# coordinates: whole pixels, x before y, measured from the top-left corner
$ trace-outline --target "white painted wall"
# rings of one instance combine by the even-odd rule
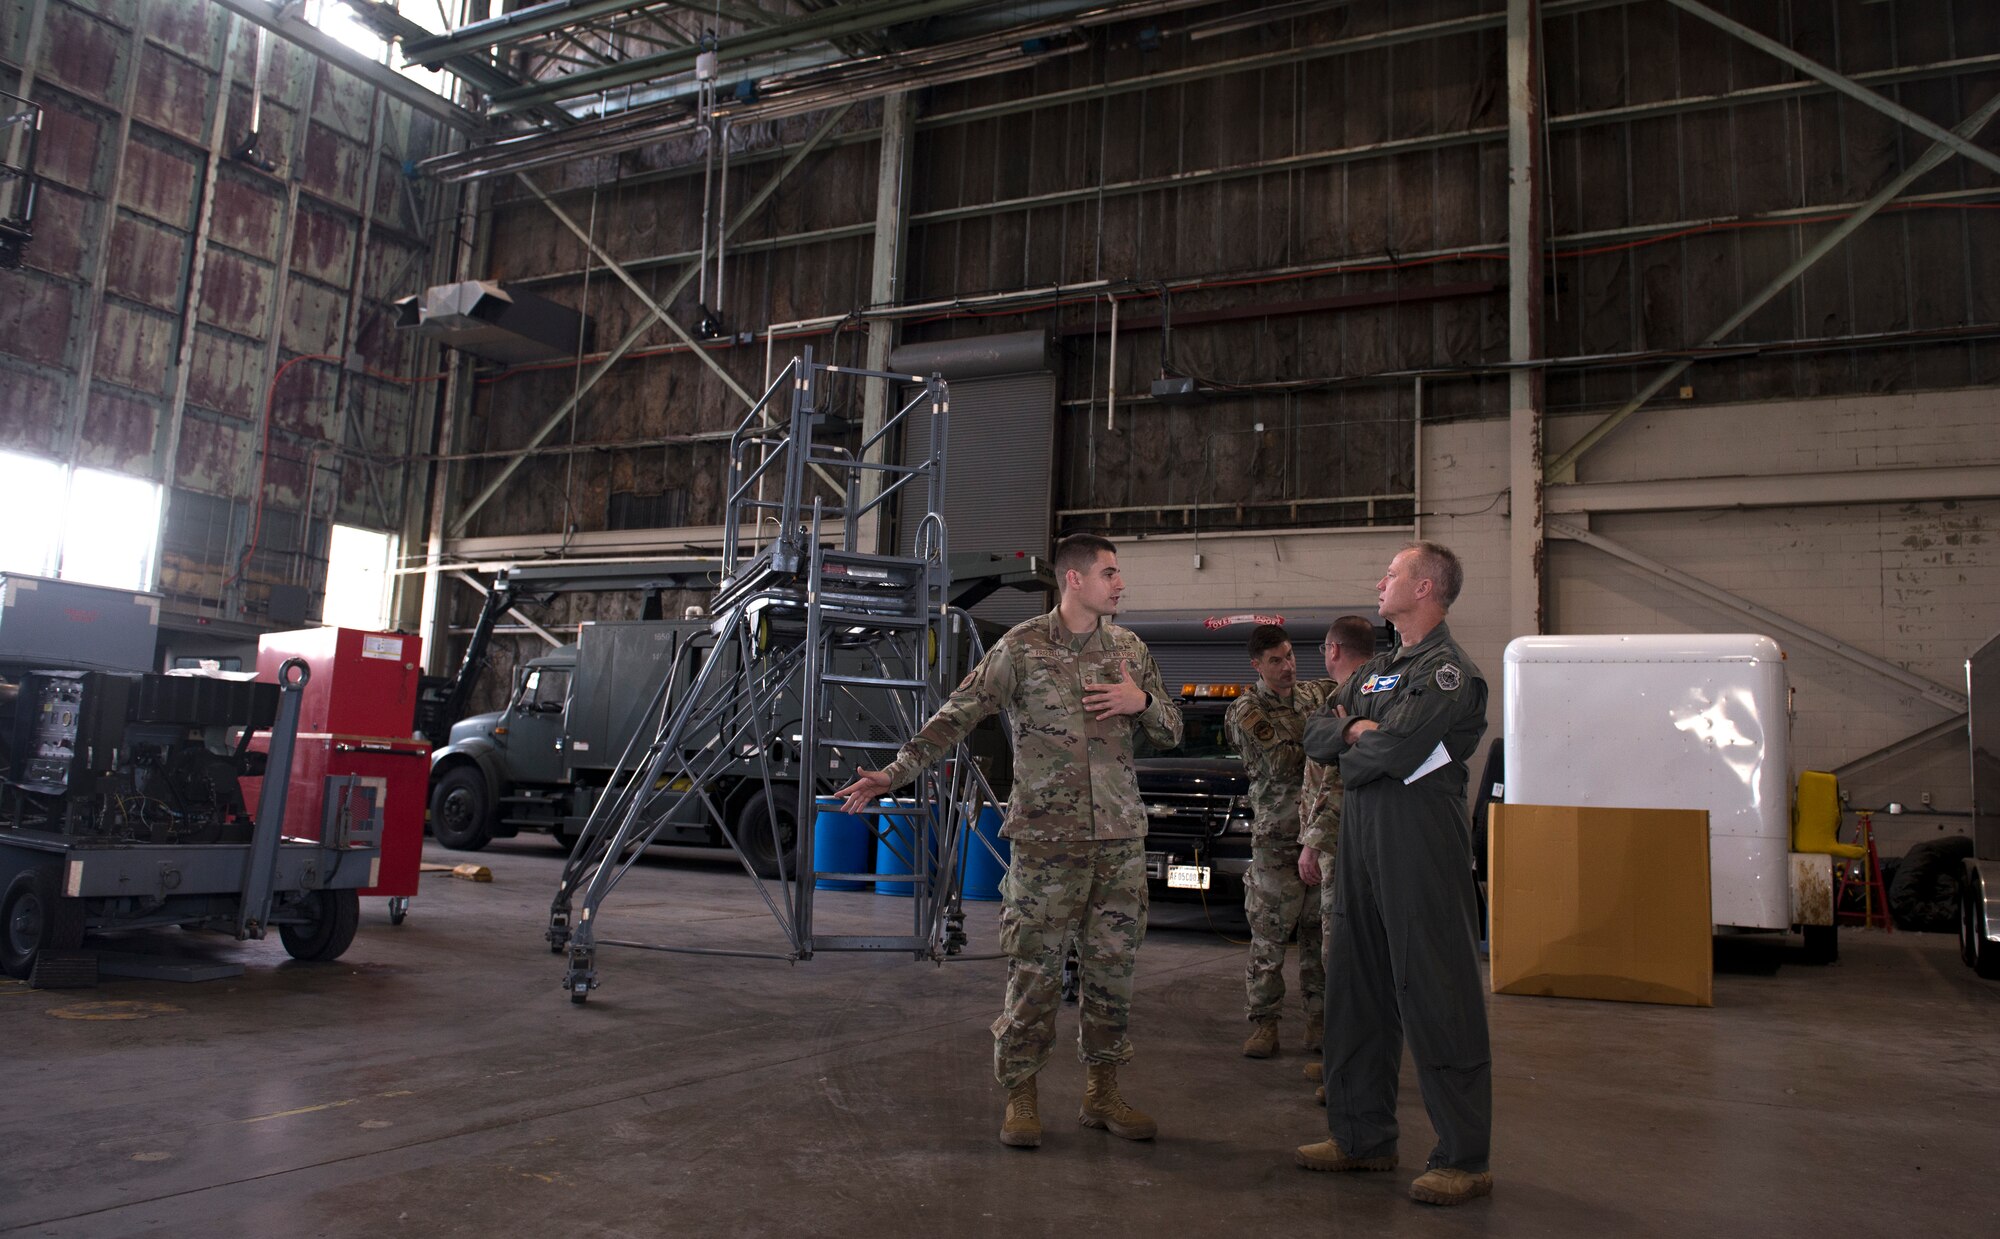
[[[1592,531],[1962,693],[1965,655],[2000,630],[2000,499],[1627,514],[1594,517]],[[2000,464],[2000,391],[1971,391],[1695,408],[1668,406],[1636,416],[1581,459],[1579,481],[1594,482]],[[1413,532],[1395,531],[1202,536],[1198,569],[1193,542],[1183,537],[1124,542],[1120,555],[1134,609],[1279,609],[1324,618],[1316,609],[1370,599],[1383,566]],[[1493,682],[1490,737],[1500,725],[1498,679],[1508,631],[1506,424],[1484,420],[1425,428],[1422,534],[1453,546],[1467,565],[1467,584],[1450,621],[1457,637]],[[1831,769],[1944,720],[1948,713],[1893,681],[1775,631],[1786,653],[1797,706],[1793,751],[1800,768]],[[1549,632],[1759,632],[1747,618],[1582,544],[1550,541],[1545,576]],[[1964,811],[1970,798],[1962,743],[1953,739],[1864,772],[1847,785],[1856,806],[1879,806],[1893,799],[1917,809],[1928,791],[1939,809]],[[1918,838],[1963,831],[1964,818],[1913,814],[1876,820],[1884,852],[1893,855]],[[1596,422],[1595,416],[1550,419],[1547,438],[1557,451]]]

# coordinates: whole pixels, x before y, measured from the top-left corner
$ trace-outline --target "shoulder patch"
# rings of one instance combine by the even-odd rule
[[[1434,678],[1438,688],[1447,692],[1455,691],[1461,686],[1463,677],[1461,671],[1457,665],[1452,663],[1446,663],[1437,669]]]
[[[1271,723],[1260,716],[1255,723],[1253,730],[1256,739],[1267,744],[1274,739],[1276,734],[1275,729]]]

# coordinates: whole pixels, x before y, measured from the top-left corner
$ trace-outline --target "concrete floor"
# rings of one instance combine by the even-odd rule
[[[1836,967],[1805,967],[1777,940],[1720,943],[1714,1010],[1493,997],[1496,1195],[1445,1212],[1413,1205],[1403,1196],[1432,1139],[1408,1073],[1403,1094],[1404,1170],[1392,1175],[1328,1176],[1294,1170],[1290,1150],[1325,1131],[1301,1074],[1300,1021],[1288,1019],[1281,1058],[1241,1059],[1241,952],[1208,929],[1199,907],[1159,907],[1141,959],[1127,1095],[1161,1119],[1157,1143],[1129,1144],[1071,1121],[1083,1074],[1073,1055],[1074,1016],[1043,1084],[1046,1144],[1030,1153],[996,1143],[1001,1097],[988,1068],[1003,965],[990,961],[921,966],[901,957],[826,956],[802,965],[605,950],[598,994],[577,1008],[559,990],[562,965],[539,938],[560,860],[548,841],[526,837],[489,848],[490,886],[430,874],[405,926],[390,927],[381,900],[365,900],[361,937],[338,964],[296,965],[276,943],[239,945],[169,932],[155,941],[242,960],[246,976],[196,985],[109,980],[94,991],[0,990],[0,1044],[11,1072],[0,1117],[0,1234],[100,1236],[1107,1235],[1964,1235],[2000,1233],[2000,985],[1975,980],[1943,937],[1851,933]],[[647,858],[608,903],[605,934],[719,946],[771,946],[777,932],[740,870],[686,853]],[[908,904],[870,894],[823,898],[824,931],[897,931]],[[975,951],[993,949],[994,905],[971,914]]]

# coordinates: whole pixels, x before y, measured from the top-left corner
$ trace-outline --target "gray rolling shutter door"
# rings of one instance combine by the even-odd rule
[[[1046,366],[1046,334],[1033,333],[1040,340],[996,353],[988,348],[967,377],[954,377],[950,359],[926,355],[931,351],[981,343],[967,340],[898,350],[890,362],[892,368],[919,374],[933,368],[947,377],[950,400],[944,512],[952,551],[1047,554],[1052,534],[1052,463],[1056,393],[1055,375],[1043,367],[1006,373],[981,373],[1014,360]],[[972,608],[980,619],[1010,625],[1044,612],[1052,603],[1040,594],[1005,589]],[[921,419],[905,434],[904,459],[911,462],[929,454],[929,421]],[[899,529],[899,547],[905,555],[914,552],[915,521],[903,520]],[[915,495],[903,511],[921,507],[926,497]],[[996,337],[1011,344],[1015,337]]]
[[[1240,642],[1213,642],[1203,643],[1161,641],[1146,643],[1160,671],[1163,685],[1172,693],[1178,693],[1184,683],[1226,683],[1247,684],[1255,677]]]

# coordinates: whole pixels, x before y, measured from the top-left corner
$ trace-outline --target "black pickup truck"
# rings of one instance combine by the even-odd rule
[[[1201,900],[1227,906],[1240,906],[1252,842],[1247,776],[1241,759],[1230,746],[1223,721],[1231,699],[1203,686],[1181,700],[1185,733],[1181,745],[1164,751],[1152,747],[1141,733],[1135,764],[1138,785],[1150,823],[1146,840],[1149,887],[1154,898]]]

